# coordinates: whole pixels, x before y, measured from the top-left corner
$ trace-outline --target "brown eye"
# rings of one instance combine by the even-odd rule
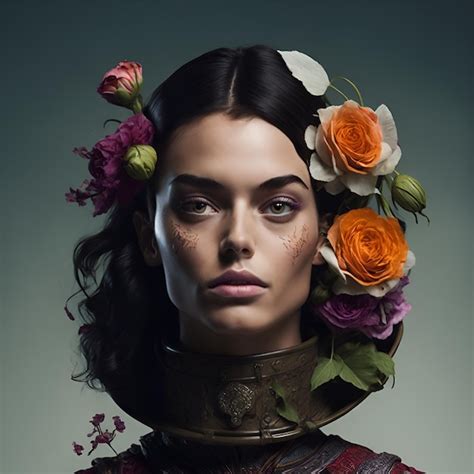
[[[276,212],[269,213],[278,216],[283,216],[290,215],[295,210],[300,207],[297,202],[296,202],[291,199],[283,197],[274,200],[268,204],[266,208],[272,209]],[[286,208],[290,210],[288,212],[284,212]]]
[[[211,208],[210,204],[206,201],[201,199],[190,199],[192,200],[185,201],[180,204],[179,208],[181,211],[193,214],[206,215],[204,214],[208,214],[204,212],[207,208]]]

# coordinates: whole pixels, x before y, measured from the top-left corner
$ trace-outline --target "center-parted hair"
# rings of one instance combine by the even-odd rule
[[[102,390],[120,386],[124,376],[146,377],[153,359],[153,342],[165,332],[176,337],[179,332],[178,310],[169,299],[162,267],[150,267],[145,264],[138,242],[132,219],[135,210],[154,215],[154,188],[155,176],[127,209],[116,205],[111,210],[101,231],[93,235],[83,237],[75,246],[73,260],[75,278],[85,296],[78,306],[79,312],[86,326],[81,332],[79,348],[85,359],[86,366],[83,372],[71,378],[77,381],[85,381],[91,388]],[[311,95],[299,81],[293,77],[279,53],[272,48],[262,44],[248,47],[214,49],[183,65],[157,87],[143,108],[144,115],[153,123],[155,130],[153,145],[157,151],[158,159],[156,173],[160,170],[160,161],[179,128],[211,113],[222,112],[235,119],[258,117],[280,129],[292,142],[299,156],[309,165],[311,152],[305,144],[304,133],[308,125],[320,123],[314,115],[318,109],[329,105],[322,98]],[[319,215],[336,212],[343,196],[334,196],[313,187]],[[305,304],[302,309],[302,327],[324,330],[311,316]],[[319,267],[314,267],[312,279],[312,289]],[[99,280],[96,275],[99,269],[103,273]]]

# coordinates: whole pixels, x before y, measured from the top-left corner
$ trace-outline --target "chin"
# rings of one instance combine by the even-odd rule
[[[263,332],[271,325],[271,321],[264,315],[255,310],[251,305],[247,307],[234,308],[227,308],[218,310],[211,313],[207,313],[206,322],[210,329],[214,332],[219,334],[254,335]]]

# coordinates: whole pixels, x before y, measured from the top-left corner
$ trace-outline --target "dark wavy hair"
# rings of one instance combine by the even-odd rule
[[[140,250],[132,219],[135,210],[154,215],[153,178],[146,189],[137,195],[129,207],[113,206],[102,230],[94,235],[84,237],[75,245],[73,258],[75,278],[85,298],[77,305],[84,324],[81,328],[79,348],[86,361],[84,372],[71,377],[76,381],[87,382],[90,388],[103,391],[120,385],[122,379],[141,370],[145,372],[151,358],[154,339],[165,332],[176,336],[179,332],[177,309],[168,298],[163,268],[146,266]],[[273,48],[263,45],[256,45],[248,47],[219,48],[203,54],[180,67],[155,90],[142,111],[155,127],[154,145],[160,157],[164,154],[178,128],[208,114],[222,112],[234,118],[258,117],[277,127],[291,140],[298,154],[308,165],[311,153],[304,142],[304,131],[309,124],[319,124],[318,118],[313,115],[317,109],[329,105],[326,97],[317,97],[310,94],[298,79],[294,78],[279,53]],[[345,195],[333,196],[312,186],[319,215],[336,213]],[[307,301],[302,308],[301,329],[325,330],[309,314]],[[311,287],[312,291],[317,281],[318,266],[313,269]],[[98,283],[96,273],[100,268],[104,271]]]

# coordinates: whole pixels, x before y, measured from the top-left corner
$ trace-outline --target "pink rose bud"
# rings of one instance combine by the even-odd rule
[[[141,110],[141,104],[140,89],[143,82],[142,71],[142,67],[139,63],[131,61],[121,61],[112,69],[105,73],[99,86],[97,91],[104,99],[113,104],[131,109],[137,112]]]

